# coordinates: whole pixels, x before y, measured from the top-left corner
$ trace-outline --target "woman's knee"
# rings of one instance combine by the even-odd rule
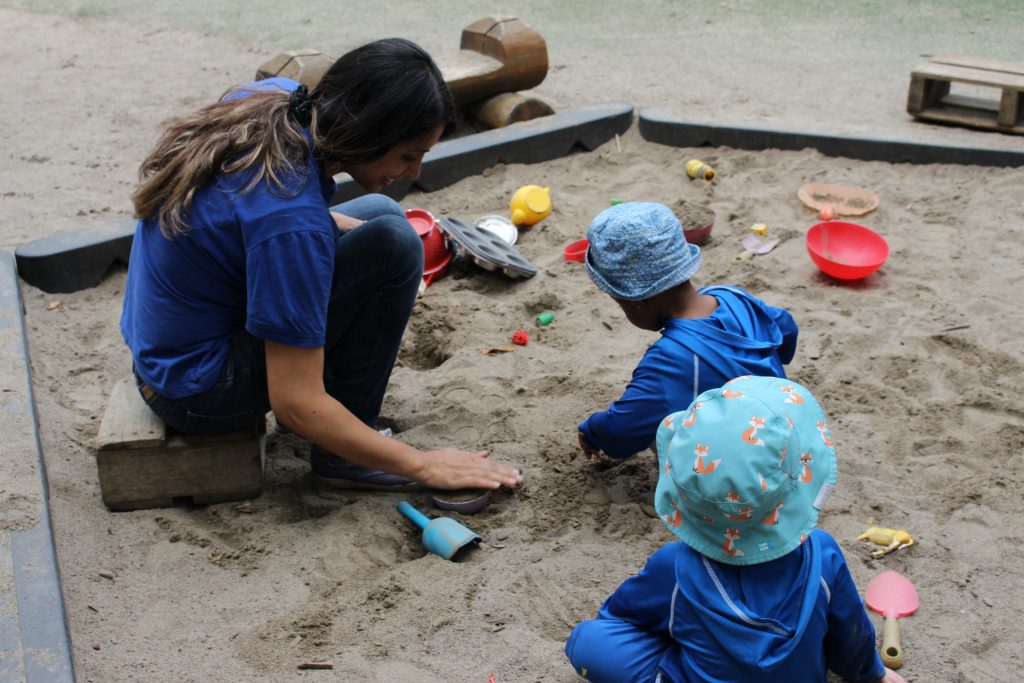
[[[397,201],[383,194],[375,193],[361,196],[331,208],[341,213],[362,220],[371,220],[378,217],[387,216],[405,217],[404,211]]]
[[[372,244],[371,249],[383,259],[394,263],[396,268],[406,272],[416,271],[422,275],[424,256],[422,240],[409,223],[404,216],[385,215],[368,221],[357,228],[356,232],[363,231],[362,237]]]

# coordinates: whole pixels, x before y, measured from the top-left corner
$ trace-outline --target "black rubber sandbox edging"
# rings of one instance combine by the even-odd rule
[[[596,103],[548,116],[439,143],[424,157],[421,175],[415,183],[408,179],[393,184],[382,192],[399,201],[414,185],[425,192],[432,192],[479,173],[499,163],[538,163],[565,156],[577,147],[590,151],[627,130],[632,125],[633,105],[627,102],[609,101]],[[27,242],[16,249],[18,275],[28,283],[48,293],[67,293],[95,286],[115,262],[127,263],[135,230],[135,221],[126,219],[96,228],[75,229]],[[349,179],[340,183],[331,203],[337,204],[365,193],[360,187]]]
[[[421,175],[415,182],[408,179],[389,186],[382,192],[399,201],[413,186],[428,193],[436,191],[479,173],[498,164],[535,164],[565,156],[577,147],[590,151],[629,129],[632,123],[634,107],[630,103],[619,101],[604,101],[499,128],[440,142],[423,159]],[[341,183],[331,203],[340,203],[363,194],[363,190],[350,179]]]
[[[0,431],[4,442],[0,452],[0,471],[14,478],[20,490],[10,491],[12,504],[9,509],[0,510],[0,681],[26,681],[30,683],[57,683],[74,681],[70,643],[50,516],[46,474],[38,431],[22,305],[14,256],[0,249],[0,411]]]
[[[933,163],[1011,167],[1024,166],[1024,151],[977,147],[964,147],[935,145],[902,140],[842,137],[815,133],[723,126],[710,123],[679,120],[661,109],[649,109],[639,113],[639,131],[645,140],[674,147],[698,147],[709,146],[753,150],[771,149],[794,150],[813,148],[826,155],[861,160],[900,163],[929,164]]]

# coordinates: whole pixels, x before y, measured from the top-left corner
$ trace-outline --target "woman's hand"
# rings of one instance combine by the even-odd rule
[[[439,450],[426,452],[421,470],[413,475],[415,479],[433,488],[446,489],[461,489],[466,488],[493,489],[503,486],[513,488],[522,482],[523,478],[518,469],[489,460],[487,451],[468,452],[450,448],[445,448]]]
[[[361,225],[364,221],[334,211],[330,211],[331,215],[338,228],[340,233],[345,233]]]

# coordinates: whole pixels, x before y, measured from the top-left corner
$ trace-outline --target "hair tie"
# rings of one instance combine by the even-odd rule
[[[302,125],[308,127],[311,123],[313,99],[306,85],[300,85],[290,93],[288,110],[295,120]]]

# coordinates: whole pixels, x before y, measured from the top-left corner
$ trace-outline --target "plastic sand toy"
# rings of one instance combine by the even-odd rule
[[[511,221],[516,225],[532,226],[548,216],[552,209],[549,188],[543,188],[536,185],[526,185],[519,188],[514,194],[510,202]]]
[[[885,262],[889,254],[889,245],[881,235],[862,225],[841,221],[826,221],[812,226],[806,234],[805,241],[811,259],[820,270],[831,277],[842,280],[854,280],[864,278],[877,271]]]
[[[857,537],[857,540],[867,540],[878,545],[884,546],[884,548],[872,552],[872,556],[877,558],[885,555],[891,552],[913,545],[914,541],[907,531],[888,528],[870,527],[863,533]]]
[[[869,189],[845,185],[821,183],[814,182],[803,185],[798,191],[798,197],[806,206],[819,212],[823,220],[828,220],[842,216],[858,216],[866,214],[874,210],[879,204],[879,198],[877,194]]]
[[[707,181],[714,181],[716,176],[716,172],[711,166],[699,159],[692,159],[686,162],[685,168],[688,178],[695,179],[701,178]]]
[[[586,252],[589,246],[589,241],[585,238],[574,241],[563,248],[563,256],[565,260],[575,262],[584,263],[586,259]]]

